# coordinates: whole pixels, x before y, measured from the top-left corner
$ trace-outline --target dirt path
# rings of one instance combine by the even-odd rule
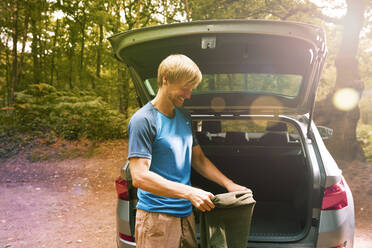
[[[0,248],[47,247],[84,247],[111,248],[116,247],[115,234],[115,209],[117,197],[115,190],[114,180],[118,177],[121,166],[125,160],[127,147],[126,142],[121,141],[107,146],[100,147],[100,154],[88,159],[81,158],[56,162],[45,162],[31,163],[20,156],[15,159],[11,159],[0,165]]]
[[[372,163],[362,163],[357,161],[352,163],[344,163],[342,166],[343,173],[352,191],[354,200],[355,210],[356,225],[355,236],[355,244],[354,248],[372,248],[372,210],[371,206],[372,198]]]
[[[100,153],[91,158],[80,158],[55,162],[46,162],[30,163],[22,156],[0,163],[0,248],[16,248],[30,247],[35,248],[50,247],[78,247],[115,248],[115,217],[116,195],[114,181],[119,174],[119,170],[125,159],[126,155],[127,145],[125,141],[118,141],[107,145],[100,147]],[[368,205],[372,199],[372,189],[370,185],[372,168],[372,164],[353,163],[359,170],[351,169],[352,164],[345,166],[344,172],[350,185],[353,189],[356,212],[356,248],[367,248],[372,247],[372,224],[371,211]]]

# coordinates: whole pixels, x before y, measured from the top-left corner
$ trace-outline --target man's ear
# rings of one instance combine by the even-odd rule
[[[168,82],[166,76],[163,76],[162,81],[162,85],[164,85],[168,84]]]

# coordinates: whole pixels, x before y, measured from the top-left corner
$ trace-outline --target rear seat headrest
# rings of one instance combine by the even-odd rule
[[[226,132],[226,143],[234,144],[239,145],[247,144],[248,140],[249,140],[246,134],[247,133],[241,132]]]
[[[221,126],[221,122],[219,121],[203,121],[202,124],[202,132],[219,133],[220,133],[222,129]]]
[[[285,123],[281,122],[268,121],[267,124],[266,131],[283,132],[289,131],[288,130],[287,125]]]
[[[284,145],[288,143],[289,139],[288,133],[288,129],[286,123],[282,122],[270,121],[267,122],[266,133],[260,138],[260,142],[265,145]]]

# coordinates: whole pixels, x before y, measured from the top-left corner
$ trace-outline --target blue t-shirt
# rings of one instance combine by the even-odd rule
[[[174,117],[168,117],[159,111],[149,102],[134,114],[130,120],[128,129],[129,139],[129,147],[128,158],[135,157],[139,157],[151,159],[150,171],[156,173],[169,180],[183,184],[190,185],[190,178],[192,151],[192,146],[198,144],[192,133],[191,120],[187,114],[182,110],[175,108]],[[152,212],[158,212],[165,213],[180,217],[185,217],[190,215],[192,211],[192,205],[190,201],[183,199],[165,197],[157,195],[138,189],[138,200],[137,208]]]

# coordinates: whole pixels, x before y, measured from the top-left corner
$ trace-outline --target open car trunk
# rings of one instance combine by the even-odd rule
[[[303,149],[298,135],[291,135],[285,132],[266,132],[260,133],[238,132],[224,132],[212,133],[204,130],[196,133],[200,144],[205,154],[224,174],[235,182],[251,189],[256,202],[251,226],[250,241],[265,242],[287,242],[299,240],[304,236],[311,223],[311,184],[310,180],[311,176],[306,161]],[[192,185],[217,194],[227,192],[224,188],[204,178],[193,170],[191,177]]]
[[[266,128],[269,119],[277,121],[285,116],[297,116],[309,114],[309,123],[311,122],[317,87],[327,51],[324,30],[316,26],[292,22],[257,20],[212,20],[204,21],[163,25],[127,31],[110,37],[110,41],[117,59],[127,64],[141,105],[153,99],[158,89],[156,78],[159,63],[170,54],[184,54],[193,60],[203,72],[203,79],[184,106],[193,117],[199,142],[205,154],[224,174],[236,182],[251,189],[256,201],[251,229],[250,242],[292,242],[303,239],[299,242],[307,242],[304,238],[312,223],[312,205],[318,196],[313,187],[313,175],[301,138],[305,132],[283,122],[279,126]],[[222,188],[193,172],[191,179],[193,185],[217,194],[226,191]],[[247,120],[253,116],[266,116],[265,124],[261,126]],[[201,116],[205,116],[220,124],[220,127],[204,125],[213,122],[205,120]],[[131,201],[130,214],[134,214],[135,201]],[[134,229],[134,219],[131,223],[132,234]]]

